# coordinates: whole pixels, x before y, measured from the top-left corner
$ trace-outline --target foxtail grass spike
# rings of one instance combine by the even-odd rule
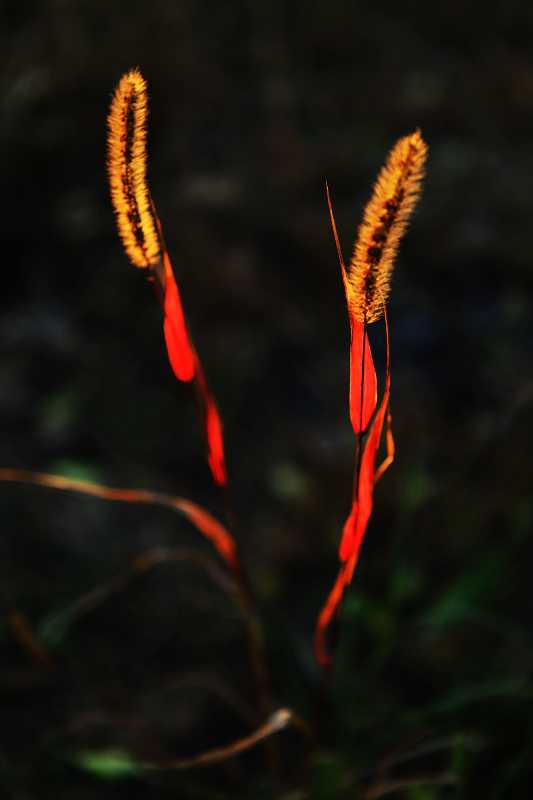
[[[147,160],[146,147],[148,106],[146,83],[138,69],[132,69],[122,77],[114,94],[108,118],[108,170],[112,201],[119,231],[126,253],[134,265],[140,268],[154,267],[160,262],[161,246],[156,219],[146,181],[146,170]]]
[[[380,318],[390,290],[390,278],[400,241],[420,195],[427,152],[427,146],[421,137],[420,130],[400,139],[390,152],[388,158],[377,179],[372,196],[365,209],[363,222],[360,227],[347,276],[349,284],[349,301],[354,317],[364,324],[372,323]]]
[[[394,459],[395,451],[390,408],[390,350],[386,303],[390,289],[390,278],[400,241],[420,194],[428,148],[419,130],[399,140],[390,152],[386,163],[379,174],[361,224],[349,268],[345,265],[334,218],[329,188],[326,184],[328,206],[348,307],[351,337],[350,352],[350,419],[357,438],[356,461],[351,511],[344,525],[339,549],[340,571],[318,618],[315,633],[315,657],[325,670],[331,665],[331,656],[326,645],[327,632],[340,607],[345,589],[351,582],[367,527],[372,514],[374,486]],[[386,348],[387,354],[384,392],[379,407],[377,401],[377,378],[368,337],[367,325],[378,320],[383,314],[385,318]],[[375,466],[384,426],[387,454],[383,462]]]
[[[200,410],[207,448],[207,460],[215,485],[227,487],[228,479],[225,462],[222,424],[219,412],[188,330],[179,290],[164,239],[162,228],[146,183],[146,126],[148,109],[146,83],[138,69],[132,69],[122,77],[115,92],[108,119],[108,169],[112,199],[121,238],[127,254],[135,266],[147,269],[154,280],[163,309],[163,331],[170,365],[177,379],[183,382],[195,381],[196,389],[200,397]]]

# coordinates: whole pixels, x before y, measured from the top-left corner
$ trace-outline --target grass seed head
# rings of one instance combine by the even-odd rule
[[[156,220],[146,180],[146,127],[148,108],[146,83],[138,69],[132,69],[121,78],[114,95],[108,117],[108,171],[112,200],[120,236],[127,254],[134,265],[141,268],[153,267],[159,263],[161,252],[161,244]]]
[[[370,200],[366,207],[355,245],[348,273],[348,299],[351,311],[355,318],[366,324],[373,322],[380,318],[390,290],[390,279],[399,243],[420,195],[427,152],[427,147],[418,130],[410,135],[400,139],[390,152],[386,163],[379,174]]]

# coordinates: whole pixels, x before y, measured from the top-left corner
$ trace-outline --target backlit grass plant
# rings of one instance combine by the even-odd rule
[[[327,200],[346,298],[350,328],[349,416],[355,437],[355,461],[351,507],[343,528],[339,549],[340,570],[316,622],[314,650],[317,661],[326,673],[333,658],[326,640],[329,626],[338,613],[342,597],[353,576],[372,511],[374,486],[395,457],[390,406],[391,376],[388,324],[386,306],[390,289],[390,279],[398,246],[421,191],[427,148],[418,130],[397,141],[378,177],[356,239],[350,263],[345,265],[335,221],[328,187]],[[178,286],[154,202],[146,182],[147,156],[146,144],[148,107],[146,83],[136,68],[123,76],[115,92],[108,119],[108,173],[113,207],[121,240],[128,258],[138,268],[144,270],[161,305],[163,329],[169,363],[177,379],[193,386],[212,480],[227,495],[229,484],[221,417],[200,358],[189,331]],[[142,769],[188,768],[221,761],[253,746],[290,724],[303,725],[289,709],[272,707],[267,662],[261,626],[229,514],[225,524],[191,500],[144,489],[119,489],[54,475],[7,468],[0,470],[0,479],[26,482],[95,496],[106,500],[161,505],[180,513],[211,543],[229,574],[246,633],[250,661],[257,689],[257,729],[245,738],[193,758],[162,764],[140,763]],[[383,318],[386,352],[384,385],[379,392],[368,327]],[[43,664],[52,664],[21,612],[9,621],[20,642]],[[144,571],[169,555],[155,550],[139,558],[131,570]],[[79,613],[101,596],[124,586],[120,582],[79,604]],[[385,458],[378,465],[378,452],[383,438],[385,447]],[[270,764],[275,766],[275,753],[270,752]]]

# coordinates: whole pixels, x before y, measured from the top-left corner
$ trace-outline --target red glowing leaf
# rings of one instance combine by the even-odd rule
[[[223,440],[221,419],[216,405],[211,395],[207,397],[206,422],[206,433],[208,448],[208,463],[215,481],[216,485],[225,485],[227,482],[227,477],[225,465]]]
[[[166,250],[163,255],[164,271],[164,333],[170,365],[178,379],[185,382],[191,381],[194,376],[196,358],[193,347],[188,334],[179,292]]]
[[[351,324],[350,373],[350,390],[349,401],[351,422],[355,433],[359,434],[365,431],[374,413],[377,402],[377,377],[370,346],[368,335],[364,324],[352,317]]]
[[[377,378],[367,333],[365,325],[355,317],[352,311],[352,297],[353,291],[347,274],[333,211],[329,187],[326,181],[326,193],[331,225],[339,262],[350,320],[351,336],[350,359],[350,398],[349,402],[351,423],[355,433],[358,434],[365,431],[375,410],[377,402]]]
[[[331,663],[331,657],[326,646],[326,632],[339,607],[343,595],[345,584],[344,574],[346,566],[342,565],[334,585],[318,618],[315,634],[314,647],[315,656],[318,662],[323,668],[328,667]]]
[[[342,564],[336,581],[317,620],[314,649],[317,660],[324,669],[331,665],[331,657],[326,646],[326,637],[328,628],[338,611],[345,589],[351,581],[358,560],[360,549],[372,511],[374,485],[394,458],[394,441],[392,435],[389,405],[390,395],[390,358],[388,320],[385,312],[386,343],[387,353],[385,388],[380,405],[369,430],[365,437],[360,437],[361,456],[356,468],[352,509],[344,526],[339,553]],[[385,419],[387,414],[387,457],[376,471],[375,463]]]
[[[357,494],[354,498],[351,512],[345,524],[339,552],[339,556],[342,561],[350,561],[351,567],[348,582],[350,581],[358,558],[359,550],[373,509],[373,492],[375,480],[375,463],[377,450],[379,445],[388,398],[388,391],[384,396],[363,451],[358,479]]]
[[[354,497],[351,512],[345,524],[339,552],[339,556],[342,561],[355,560],[352,567],[352,573],[373,507],[373,491],[376,478],[375,460],[380,441],[384,417],[389,397],[388,391],[386,391],[364,447],[357,479],[357,491]]]
[[[201,364],[196,360],[196,385],[204,419],[204,430],[207,448],[207,458],[214,482],[219,486],[227,486],[227,472],[225,462],[223,433],[221,420],[216,403],[207,383]]]
[[[376,470],[375,464],[377,451],[380,443],[384,420],[389,407],[390,391],[390,365],[388,323],[385,316],[386,325],[387,359],[385,388],[382,400],[363,447],[362,453],[356,473],[352,509],[344,527],[339,553],[340,559],[345,562],[349,561],[351,566],[346,580],[350,582],[358,557],[359,551],[373,507],[373,491],[376,480],[381,476],[383,469]],[[392,439],[392,434],[389,429],[387,439],[388,448]],[[388,458],[392,459],[390,448]]]
[[[158,275],[159,286],[163,286],[164,332],[170,364],[178,380],[187,382],[194,379],[207,448],[207,460],[215,483],[220,486],[227,485],[227,474],[225,464],[222,424],[215,400],[210,390],[200,361],[189,337],[179,293],[168,254],[165,249],[163,256],[163,275]]]

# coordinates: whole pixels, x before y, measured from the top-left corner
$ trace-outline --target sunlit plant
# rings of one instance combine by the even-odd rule
[[[395,457],[390,406],[391,377],[388,324],[386,306],[390,289],[390,278],[399,244],[420,194],[428,148],[418,131],[397,141],[380,173],[364,215],[348,267],[344,261],[328,187],[327,200],[347,304],[350,329],[349,417],[355,436],[355,462],[351,508],[343,529],[339,548],[340,570],[317,620],[314,645],[315,657],[325,672],[331,667],[332,655],[327,645],[327,630],[337,614],[346,588],[352,579],[373,507],[374,486]],[[194,386],[206,448],[206,458],[214,484],[227,493],[229,482],[221,417],[189,330],[178,286],[147,179],[147,87],[141,73],[136,68],[123,76],[114,94],[108,119],[108,171],[112,202],[122,243],[129,260],[147,275],[161,304],[163,329],[169,363],[177,380]],[[160,505],[181,513],[214,547],[231,575],[246,634],[250,661],[256,684],[258,700],[258,726],[253,733],[227,746],[194,757],[165,764],[135,764],[136,769],[170,768],[183,769],[221,761],[255,745],[291,724],[303,725],[289,709],[272,709],[267,663],[261,627],[230,519],[225,524],[197,504],[184,498],[142,489],[118,489],[56,475],[7,468],[0,470],[0,480],[19,481],[88,494],[107,500]],[[369,326],[383,318],[387,357],[384,367],[384,385],[380,391],[369,336]],[[10,621],[20,641],[38,661],[50,661],[21,613]],[[169,555],[157,550],[137,560],[133,570],[142,571]],[[385,441],[386,456],[378,466],[377,457],[382,437]],[[120,762],[126,771],[132,766],[127,760]],[[89,753],[82,764],[95,762]]]

